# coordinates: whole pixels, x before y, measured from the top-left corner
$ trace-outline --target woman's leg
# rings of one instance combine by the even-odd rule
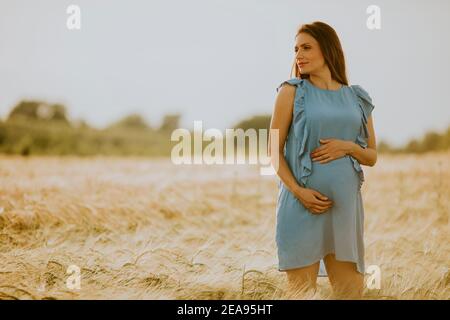
[[[364,288],[364,276],[356,270],[356,263],[351,262],[337,261],[334,254],[329,254],[324,257],[324,261],[328,275],[334,294],[337,299],[362,299]]]
[[[316,291],[316,285],[317,277],[320,265],[320,261],[309,266],[288,270],[286,270],[287,277],[288,281],[288,297],[295,299],[306,299],[311,297]]]

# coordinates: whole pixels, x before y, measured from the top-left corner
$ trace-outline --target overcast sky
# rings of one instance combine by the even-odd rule
[[[131,112],[140,112],[152,126],[158,126],[164,113],[182,112],[182,127],[193,128],[193,120],[203,120],[203,128],[229,128],[239,120],[252,115],[272,112],[277,86],[288,78],[294,55],[294,37],[298,25],[318,20],[326,22],[335,28],[344,47],[350,83],[362,85],[372,97],[375,105],[373,116],[377,138],[398,145],[431,129],[440,131],[450,125],[450,49],[448,32],[450,28],[450,1],[360,1],[220,0],[141,0],[70,0],[0,0],[0,115],[4,118],[15,103],[23,99],[35,99],[65,103],[72,119],[83,118],[93,125],[101,127]],[[81,30],[68,30],[66,9],[71,3],[81,7]],[[381,8],[381,30],[368,30],[366,8],[373,3]]]

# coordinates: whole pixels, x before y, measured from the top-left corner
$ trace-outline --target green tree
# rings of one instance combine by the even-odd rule
[[[267,129],[267,131],[270,127],[271,115],[256,115],[252,117],[241,121],[232,127],[236,129],[241,127],[244,131],[251,128],[258,130],[261,129]]]
[[[67,115],[66,107],[63,105],[58,103],[56,104],[49,104],[44,102],[38,101],[33,101],[23,100],[16,105],[11,111],[8,117],[8,120],[18,119],[18,118],[26,120],[42,120],[57,121],[68,124],[69,122]]]
[[[159,131],[166,132],[171,132],[179,128],[179,123],[181,115],[179,114],[166,114],[163,119],[162,124],[159,129]]]
[[[39,106],[43,103],[36,101],[21,101],[12,109],[8,116],[8,120],[9,120],[20,117],[30,119],[38,119],[38,112]]]
[[[149,126],[145,120],[141,115],[134,113],[129,115],[128,115],[118,121],[110,126],[109,128],[113,128],[114,129],[118,128],[125,129],[149,129]]]

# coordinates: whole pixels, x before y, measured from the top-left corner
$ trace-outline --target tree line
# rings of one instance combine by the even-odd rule
[[[170,156],[172,147],[176,142],[170,141],[170,134],[179,127],[181,114],[167,114],[163,117],[162,124],[156,128],[149,125],[141,115],[134,113],[128,115],[102,129],[92,127],[83,120],[70,120],[65,105],[32,100],[23,100],[13,107],[4,121],[0,121],[0,153],[6,154],[35,155],[77,155],[84,156],[97,155]],[[450,126],[444,133],[428,132],[420,139],[413,139],[400,148],[395,148],[385,141],[376,142],[378,151],[384,153],[422,153],[432,151],[448,150],[450,143]],[[269,129],[271,115],[264,114],[250,117],[237,122],[232,128],[241,128],[245,130],[252,128],[257,129]]]

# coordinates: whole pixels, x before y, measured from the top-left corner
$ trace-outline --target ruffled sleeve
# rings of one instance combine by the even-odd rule
[[[374,106],[371,98],[365,89],[358,85],[353,85],[351,86],[357,98],[359,107],[361,112],[361,126],[359,134],[358,134],[356,142],[363,148],[367,148],[367,139],[369,138],[369,134],[367,126],[368,120],[372,113]]]
[[[311,159],[306,149],[307,142],[309,134],[307,124],[305,112],[305,84],[303,79],[297,78],[292,78],[281,83],[277,90],[278,91],[283,84],[288,83],[296,86],[296,90],[294,102],[293,115],[292,123],[295,137],[299,142],[298,161],[300,165],[300,174],[299,181],[302,187],[305,187],[308,177],[312,172],[312,164]]]
[[[371,98],[365,89],[358,85],[351,85],[350,87],[353,91],[355,95],[361,114],[361,126],[355,142],[363,148],[368,148],[367,139],[369,138],[369,134],[367,126],[368,120],[374,108]],[[359,162],[354,157],[350,156],[350,158],[353,163],[354,169],[358,172],[360,180],[359,189],[360,190],[365,180],[364,176],[364,172]]]

